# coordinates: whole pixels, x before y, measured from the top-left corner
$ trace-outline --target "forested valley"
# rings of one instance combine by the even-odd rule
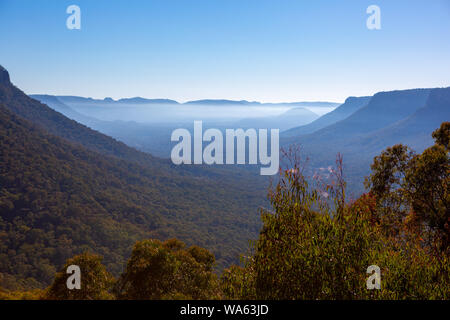
[[[314,174],[301,144],[284,147],[280,173],[269,188],[268,180],[256,178],[247,171],[197,167],[178,167],[165,160],[138,151],[72,120],[29,97],[11,84],[7,71],[0,67],[0,299],[364,299],[450,299],[450,194],[450,122],[443,122],[429,133],[432,144],[418,151],[406,144],[393,144],[374,156],[364,184],[365,192],[356,198],[349,197],[345,157],[336,152],[335,165],[329,168],[326,176]],[[378,132],[383,135],[399,132],[417,134],[414,128],[405,131],[406,126],[426,118],[428,125],[435,124],[438,116],[426,117],[426,111],[448,110],[450,97],[447,89],[436,89],[422,100],[426,104],[405,121]],[[367,268],[373,265],[379,266],[381,273],[381,290],[366,290]],[[82,276],[81,289],[67,290],[67,268],[72,265],[79,266]],[[333,135],[329,127],[320,134]]]

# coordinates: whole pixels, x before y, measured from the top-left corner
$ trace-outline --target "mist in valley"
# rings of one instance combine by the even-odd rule
[[[280,132],[310,123],[325,114],[335,109],[340,104],[329,102],[270,103],[265,104],[257,102],[218,100],[202,100],[184,103],[179,103],[172,100],[133,98],[115,101],[111,99],[97,100],[89,98],[66,96],[32,95],[34,98],[46,104],[55,110],[76,121],[110,136],[142,151],[147,152],[159,157],[168,158],[173,144],[170,140],[172,131],[178,128],[185,128],[193,133],[193,121],[198,120],[203,122],[204,129],[216,128],[224,132],[227,129],[247,128],[262,129],[279,129]]]

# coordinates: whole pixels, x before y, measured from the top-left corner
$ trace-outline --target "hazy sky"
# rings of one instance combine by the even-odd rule
[[[343,101],[347,96],[372,94],[378,91],[422,87],[450,86],[450,0],[345,1],[257,0],[162,0],[154,1],[70,0],[0,0],[0,63],[10,71],[12,81],[27,93],[69,94],[101,98],[108,96],[113,98],[139,96],[151,98],[169,98],[181,101],[206,98],[242,99],[272,102],[316,100]],[[81,30],[67,30],[66,25],[66,9],[71,3],[81,7]],[[376,3],[381,9],[381,30],[367,30],[366,25],[366,7]]]

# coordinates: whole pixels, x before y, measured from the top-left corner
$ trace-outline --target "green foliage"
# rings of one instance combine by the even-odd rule
[[[440,145],[446,148],[447,152],[448,151],[450,150],[450,122],[442,122],[441,127],[432,133],[432,136],[435,140],[436,144]]]
[[[124,272],[116,285],[116,293],[119,299],[213,299],[219,297],[217,278],[213,271],[213,267],[215,260],[213,255],[205,249],[195,246],[186,249],[184,243],[174,239],[163,242],[154,239],[141,241],[135,244],[131,257]]]
[[[52,284],[45,290],[36,289],[31,291],[20,290],[10,291],[0,288],[0,300],[35,300],[39,299],[50,300],[99,300],[122,299],[218,299],[222,297],[217,276],[213,270],[215,263],[214,255],[207,250],[196,246],[187,247],[184,243],[176,239],[171,239],[164,242],[154,239],[136,242],[125,271],[116,282],[113,277],[102,263],[102,257],[92,254],[84,253],[68,259],[61,271],[56,274]],[[79,266],[81,289],[69,289],[66,284],[72,273],[67,274],[67,269],[72,265]]]
[[[110,292],[114,283],[114,279],[110,273],[106,271],[105,266],[101,264],[102,258],[100,256],[87,253],[83,253],[68,260],[62,270],[56,274],[53,284],[47,289],[42,299],[53,300],[108,300],[113,298],[113,296]],[[75,265],[79,267],[81,272],[81,288],[69,290],[66,283],[69,276],[66,272],[67,268],[71,265]]]
[[[42,298],[43,294],[43,290],[37,289],[32,290],[28,291],[20,291],[18,290],[14,291],[10,291],[3,289],[0,286],[0,300],[38,300]]]
[[[253,266],[253,264],[247,263],[245,268],[237,265],[233,265],[223,271],[220,278],[220,286],[223,296],[227,299],[256,299],[255,286],[254,287],[255,276]]]
[[[262,210],[263,226],[259,238],[252,248],[253,252],[244,262],[244,267],[232,267],[224,271],[221,280],[221,287],[226,297],[232,299],[450,299],[448,236],[448,190],[449,164],[448,151],[442,143],[448,141],[443,132],[448,132],[448,123],[444,123],[434,135],[438,143],[417,156],[401,144],[390,148],[374,159],[373,172],[366,182],[371,191],[352,203],[346,203],[342,163],[342,158],[338,157],[337,168],[333,170],[331,182],[323,186],[322,181],[307,179],[303,174],[304,167],[296,156],[297,152],[291,150],[285,155],[292,161],[280,173],[280,179],[276,186],[269,194],[272,210]],[[367,268],[370,264],[381,267],[381,290],[366,290]]]
[[[428,245],[432,246],[441,251],[449,251],[450,239],[450,196],[449,192],[450,176],[450,161],[449,152],[450,122],[444,122],[433,134],[436,143],[421,154],[415,154],[409,151],[407,147],[401,145],[397,145],[384,151],[381,155],[376,157],[372,166],[372,173],[366,181],[366,185],[377,198],[381,215],[390,219],[390,223],[385,223],[390,229],[394,228],[398,231],[404,219],[409,215],[413,215],[417,221],[417,224],[422,223],[422,232],[428,240]]]
[[[240,252],[245,249],[248,239],[256,235],[260,225],[258,217],[254,210],[261,202],[262,188],[244,179],[218,177],[213,179],[196,172],[189,172],[149,156],[146,163],[126,162],[117,158],[103,155],[50,134],[13,113],[1,104],[2,89],[0,85],[0,273],[13,276],[15,281],[7,277],[0,279],[0,286],[13,290],[43,288],[50,284],[56,271],[60,269],[68,258],[87,250],[102,255],[107,269],[116,276],[120,274],[133,245],[136,241],[147,238],[167,239],[176,236],[190,245],[197,244],[213,251],[218,258],[217,269],[238,261]],[[46,113],[49,108],[25,98],[20,106],[22,113],[29,109],[40,114],[39,109]]]
[[[382,245],[377,238],[373,225],[367,217],[370,213],[370,202],[368,197],[352,206],[344,208],[340,198],[336,199],[334,211],[330,210],[328,202],[323,199],[319,189],[310,188],[306,178],[301,173],[301,167],[295,162],[292,167],[284,171],[279,183],[270,195],[273,211],[262,211],[262,217],[264,225],[255,247],[255,253],[250,262],[255,273],[254,282],[257,299],[351,299],[363,297],[366,292],[364,285],[366,268],[376,262],[372,252]],[[329,194],[337,194],[341,197],[345,196],[340,185],[328,186]]]
[[[449,158],[450,123],[446,122],[432,134],[437,143],[418,155],[402,145],[395,145],[374,159],[371,176],[366,181],[369,192],[352,203],[346,203],[346,187],[340,158],[331,183],[323,187],[319,182],[305,178],[303,167],[296,159],[281,172],[277,185],[269,194],[272,210],[262,210],[263,229],[241,267],[233,266],[223,272],[219,284],[213,271],[215,258],[208,250],[193,246],[188,248],[180,241],[139,240],[147,238],[164,239],[177,236],[189,245],[198,244],[215,252],[220,268],[234,261],[248,239],[259,230],[259,220],[251,211],[261,203],[259,199],[261,187],[242,176],[237,180],[219,170],[212,172],[201,168],[183,169],[141,153],[75,122],[31,99],[9,83],[0,83],[0,286],[0,299],[109,299],[113,279],[106,270],[117,276],[121,271],[132,246],[136,243],[126,269],[115,285],[115,293],[119,299],[205,299],[225,297],[235,299],[358,299],[371,298],[394,299],[450,299],[449,267],[450,197],[448,191],[450,169]],[[69,292],[66,287],[65,262],[82,266],[84,290]],[[382,290],[365,290],[366,267],[373,264],[380,265],[382,272]],[[374,108],[365,108],[367,124],[373,124]],[[104,267],[99,256],[76,254],[92,250],[106,258]],[[42,288],[51,283],[56,270],[60,270],[47,292],[27,289]],[[409,103],[395,121],[410,113]],[[333,131],[323,137],[343,138]],[[359,132],[347,126],[349,137]],[[311,140],[319,149],[323,154],[324,145]],[[438,107],[447,108],[446,99]],[[424,105],[409,97],[418,107]]]

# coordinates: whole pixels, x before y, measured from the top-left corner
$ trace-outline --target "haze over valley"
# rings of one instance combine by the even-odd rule
[[[181,300],[172,304],[160,304],[169,319],[182,315],[180,305],[192,300],[288,300],[296,300],[409,299],[450,299],[450,9],[449,0],[379,0],[375,3],[356,0],[283,1],[267,0],[168,1],[80,0],[76,2],[31,0],[0,0],[0,299]],[[281,318],[267,301],[269,317]],[[242,312],[251,311],[248,304],[236,302]],[[197,310],[213,305],[204,301]]]

